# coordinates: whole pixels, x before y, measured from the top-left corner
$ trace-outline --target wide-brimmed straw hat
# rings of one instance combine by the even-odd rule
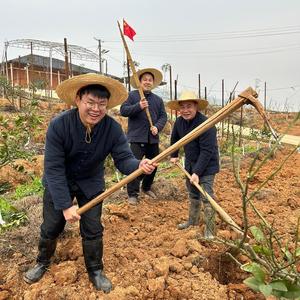
[[[104,86],[110,93],[110,97],[108,103],[107,108],[111,108],[116,106],[124,102],[127,98],[128,94],[124,86],[120,82],[116,80],[106,76],[93,73],[87,73],[89,74],[84,74],[73,77],[64,81],[57,86],[56,90],[58,97],[70,105],[75,105],[75,101],[77,93],[82,87],[96,84]]]
[[[203,99],[198,98],[195,92],[191,91],[183,91],[181,94],[180,98],[177,100],[172,100],[167,103],[167,107],[171,109],[172,110],[177,110],[177,112],[180,108],[180,105],[178,105],[182,102],[191,101],[197,102],[198,104],[198,110],[204,110],[208,105],[208,101]]]
[[[143,68],[145,69],[141,69],[136,72],[137,73],[137,77],[140,78],[141,75],[145,73],[150,73],[152,74],[154,78],[153,85],[152,89],[153,89],[160,85],[161,82],[163,77],[161,72],[157,69],[153,68]],[[130,82],[131,86],[137,89],[138,87],[132,75],[130,78]]]

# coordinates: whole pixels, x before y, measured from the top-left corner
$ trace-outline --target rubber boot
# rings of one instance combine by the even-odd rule
[[[186,229],[191,226],[199,225],[200,217],[200,207],[201,201],[196,199],[192,199],[191,197],[190,201],[189,214],[188,220],[186,222],[179,224],[178,224],[177,228],[180,230]]]
[[[210,203],[204,203],[204,219],[205,225],[204,234],[204,238],[209,240],[214,239],[215,235],[215,211],[212,207]]]
[[[103,255],[103,244],[102,239],[98,239],[94,240],[83,240],[82,242],[84,258],[86,267],[89,277],[89,279],[97,290],[101,290],[105,292],[105,293],[109,293],[112,289],[112,284],[110,280],[106,277],[103,271],[103,263],[102,259]]]
[[[36,261],[37,261],[36,265],[25,273],[23,278],[25,282],[31,284],[36,282],[39,281],[47,270],[50,264],[50,260],[54,253],[56,248],[57,243],[57,239],[53,240],[40,238],[38,249],[39,249],[39,253]]]

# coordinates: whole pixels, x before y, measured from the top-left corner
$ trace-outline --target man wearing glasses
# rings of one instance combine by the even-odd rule
[[[58,86],[57,95],[69,105],[77,106],[60,114],[51,121],[47,131],[46,140],[44,170],[43,182],[45,189],[43,199],[43,222],[41,226],[39,245],[39,252],[36,265],[25,273],[24,280],[28,283],[33,283],[40,280],[50,265],[50,259],[54,254],[58,237],[63,230],[66,222],[75,222],[80,220],[80,232],[82,239],[82,244],[85,263],[90,279],[96,289],[108,292],[112,289],[112,284],[103,271],[103,243],[102,239],[103,229],[101,222],[102,203],[98,204],[81,215],[77,215],[77,209],[87,203],[105,190],[104,173],[104,162],[107,156],[111,155],[117,168],[124,174],[128,175],[138,168],[142,168],[145,174],[149,174],[155,169],[156,165],[152,165],[148,159],[136,160],[129,147],[125,136],[120,125],[112,118],[106,114],[107,110],[122,103],[127,97],[127,92],[123,85],[117,81],[108,77],[95,74],[85,74],[68,79]],[[72,203],[76,196],[78,206]]]

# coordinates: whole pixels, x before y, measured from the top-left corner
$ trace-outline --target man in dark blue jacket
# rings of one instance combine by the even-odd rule
[[[149,160],[140,161],[135,158],[130,149],[125,135],[117,122],[106,114],[107,110],[123,102],[127,98],[127,93],[123,85],[114,79],[95,74],[86,74],[73,77],[63,82],[57,89],[58,96],[70,105],[76,105],[77,107],[61,113],[50,122],[46,137],[43,184],[45,188],[43,200],[43,221],[41,228],[37,264],[24,274],[24,280],[29,284],[40,280],[49,266],[51,258],[55,252],[57,238],[64,228],[66,222],[74,222],[80,219],[80,231],[85,262],[90,280],[97,289],[109,292],[112,288],[112,284],[103,271],[103,227],[101,223],[102,202],[81,215],[77,215],[77,209],[87,203],[105,190],[104,175],[104,161],[110,153],[117,168],[123,173],[127,175],[140,167],[145,173],[150,174],[156,167],[149,164]],[[73,203],[75,196],[78,206]]]
[[[189,216],[188,220],[184,223],[178,225],[178,229],[185,229],[192,225],[198,225],[200,216],[201,202],[203,202],[204,208],[204,213],[205,229],[204,236],[208,239],[213,239],[215,232],[215,214],[213,209],[208,201],[198,190],[192,183],[195,182],[202,185],[208,194],[213,197],[213,186],[215,174],[219,172],[219,158],[216,131],[214,126],[189,143],[184,146],[185,160],[185,168],[191,175],[191,180],[187,179],[186,183],[189,194],[190,201]],[[180,115],[177,119],[174,125],[171,136],[171,145],[175,143],[202,123],[208,119],[199,111],[206,107],[208,103],[206,100],[198,99],[196,95],[192,92],[187,91],[183,93],[178,101],[170,101],[167,105],[170,109],[179,111]],[[179,160],[178,155],[178,150],[171,155],[171,162],[175,163]]]
[[[140,85],[146,98],[141,100],[138,89],[129,93],[128,99],[122,104],[120,109],[121,115],[128,118],[128,129],[127,136],[132,151],[137,159],[144,157],[151,159],[159,154],[159,132],[161,132],[165,125],[167,120],[164,104],[162,99],[151,91],[161,83],[162,79],[162,74],[158,69],[148,68],[137,71],[137,75],[140,81]],[[156,170],[149,175],[146,175],[130,182],[127,186],[127,190],[130,204],[137,204],[140,187],[140,182],[142,179],[142,189],[144,193],[153,198],[157,197],[151,189],[154,179]],[[150,126],[145,110],[148,107],[152,119],[153,127]],[[131,85],[136,88],[137,88],[132,76],[131,79]]]

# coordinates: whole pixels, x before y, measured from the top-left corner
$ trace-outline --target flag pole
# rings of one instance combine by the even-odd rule
[[[120,33],[124,46],[127,56],[133,75],[134,80],[139,92],[141,100],[144,101],[145,97],[144,93],[140,85],[139,79],[137,75],[133,61],[126,42],[122,31],[120,25],[119,21],[117,21],[120,32]],[[150,124],[150,128],[154,127],[151,117],[148,106],[147,108],[146,106],[145,110],[148,120]]]

